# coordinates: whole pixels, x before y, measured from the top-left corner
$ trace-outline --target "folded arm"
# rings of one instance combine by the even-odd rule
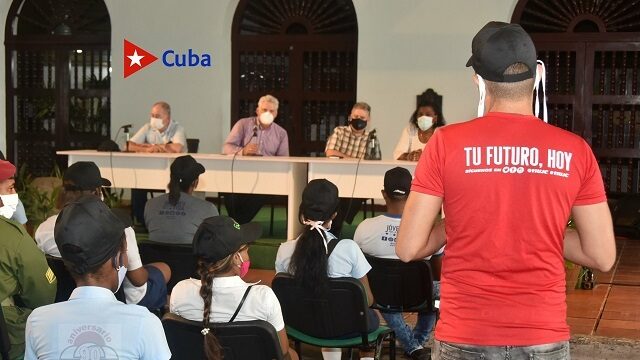
[[[396,253],[401,260],[406,262],[427,257],[437,252],[446,242],[444,227],[444,222],[439,220],[436,223],[436,218],[442,206],[442,198],[437,196],[412,191],[410,194],[404,209],[402,218],[396,241]]]
[[[597,204],[580,206],[574,206],[572,209],[572,214],[577,230],[567,229],[565,233],[564,246],[564,255],[566,259],[575,263],[605,272],[610,270],[614,263],[616,258],[616,254],[615,239],[610,211],[606,202],[602,202]]]

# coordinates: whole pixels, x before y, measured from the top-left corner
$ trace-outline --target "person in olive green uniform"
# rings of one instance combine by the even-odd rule
[[[48,266],[44,255],[39,249],[32,238],[19,223],[9,220],[15,210],[17,202],[17,195],[14,188],[14,182],[15,167],[9,162],[0,160],[0,299],[11,346],[9,351],[10,359],[23,359],[25,347],[25,338],[24,334],[26,321],[31,311],[37,307],[54,302],[57,285],[55,276]]]

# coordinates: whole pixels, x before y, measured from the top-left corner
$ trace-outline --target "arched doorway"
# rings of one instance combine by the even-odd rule
[[[5,25],[7,130],[7,158],[19,166],[26,164],[30,173],[37,176],[50,175],[56,161],[55,150],[94,147],[110,135],[111,28],[109,15],[103,0],[56,0],[13,0]]]
[[[241,0],[235,11],[232,34],[232,91],[231,126],[240,118],[254,115],[258,98],[268,92],[280,100],[279,117],[275,120],[288,131],[291,155],[315,156],[323,153],[326,139],[336,125],[346,125],[348,112],[356,99],[357,45],[357,20],[352,0]]]
[[[640,156],[640,63],[640,12],[635,1],[581,1],[563,0],[555,1],[533,0],[519,0],[511,21],[522,25],[531,35],[537,47],[539,59],[543,60],[547,66],[547,84],[550,122],[583,136],[591,145],[598,159],[608,194],[614,196],[639,192]]]

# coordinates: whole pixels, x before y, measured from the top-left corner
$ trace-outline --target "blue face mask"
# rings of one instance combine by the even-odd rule
[[[417,120],[417,123],[420,130],[425,131],[431,128],[433,124],[433,118],[429,116],[423,115],[424,116],[420,116]]]

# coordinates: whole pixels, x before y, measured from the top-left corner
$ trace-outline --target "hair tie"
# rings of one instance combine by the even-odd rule
[[[204,336],[205,336],[210,332],[210,328],[204,328],[201,330],[201,334]]]
[[[311,230],[315,230],[321,235],[325,249],[325,250],[328,255],[328,240],[326,239],[324,231],[328,231],[328,229],[323,226],[324,221],[305,220],[304,219],[303,224],[309,226]]]

